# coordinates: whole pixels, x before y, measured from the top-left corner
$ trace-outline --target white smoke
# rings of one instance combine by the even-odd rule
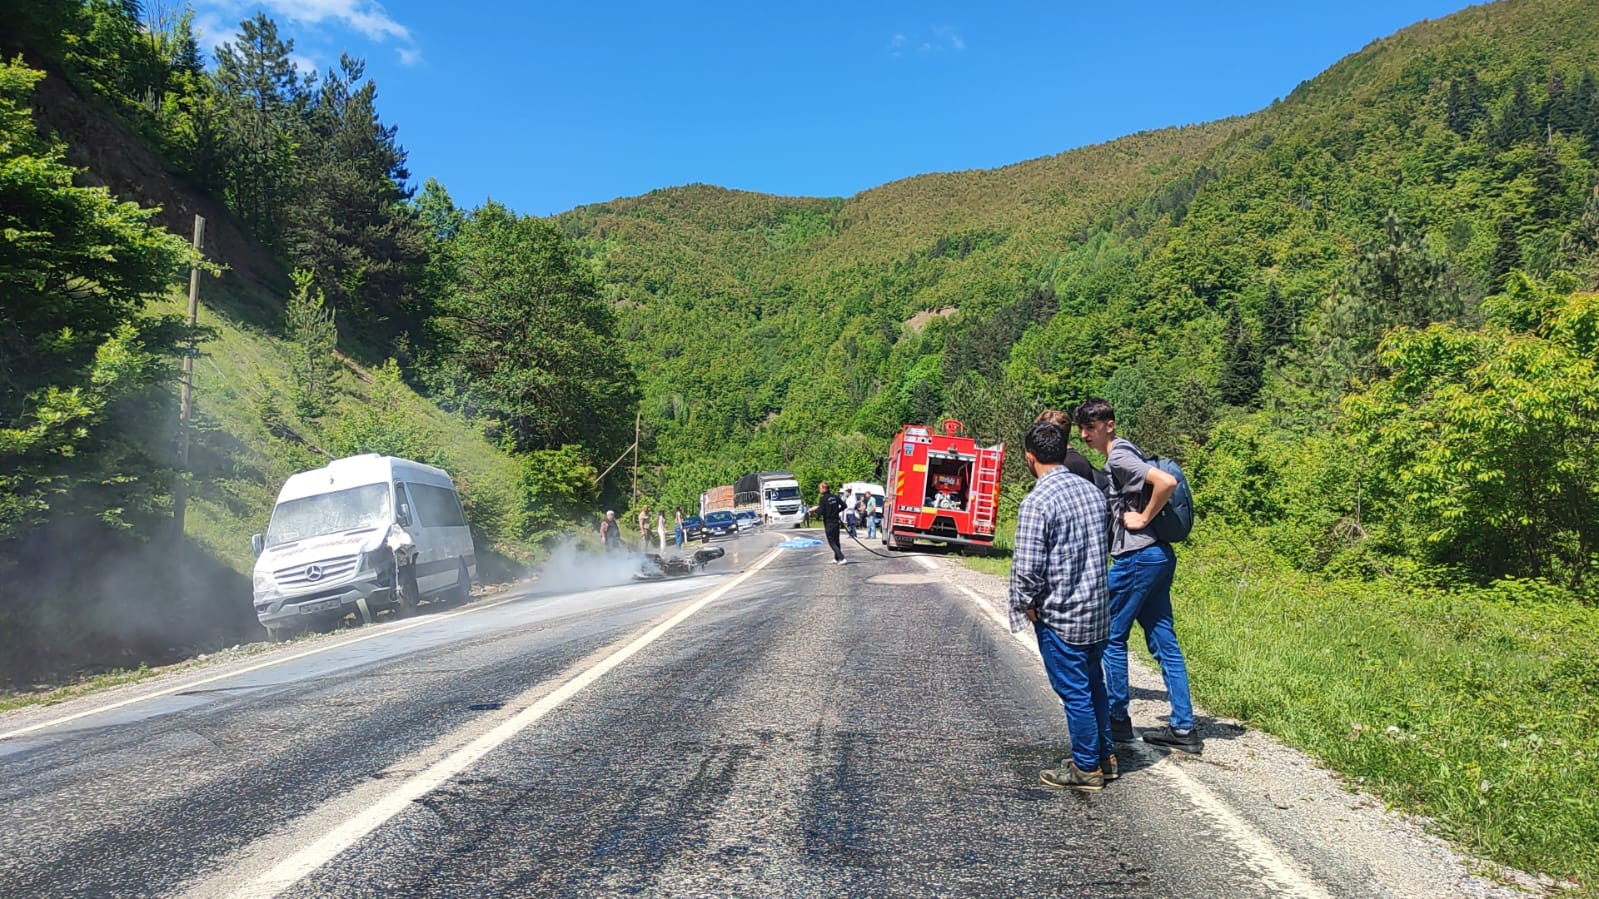
[[[648,565],[641,555],[626,550],[610,553],[595,550],[574,539],[569,539],[557,545],[539,571],[535,585],[536,592],[545,593],[577,592],[625,584],[633,581],[643,565]]]

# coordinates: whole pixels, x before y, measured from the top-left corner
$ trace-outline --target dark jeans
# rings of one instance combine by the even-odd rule
[[[1057,633],[1041,623],[1034,622],[1040,652],[1050,683],[1062,701],[1071,741],[1072,762],[1082,771],[1090,772],[1099,768],[1102,758],[1110,754],[1112,745],[1106,691],[1102,665],[1103,643],[1076,645],[1065,643]]]
[[[824,531],[827,542],[833,552],[835,562],[844,558],[841,548],[840,537],[840,527],[836,524],[824,525]]]

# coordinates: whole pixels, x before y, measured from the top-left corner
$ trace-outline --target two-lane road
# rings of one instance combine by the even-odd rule
[[[1066,751],[1063,717],[1034,654],[999,625],[992,601],[946,578],[945,562],[849,553],[858,564],[830,566],[823,551],[774,549],[782,534],[744,536],[708,575],[557,595],[526,594],[326,638],[0,720],[0,895],[161,895],[603,895],[918,896],[979,895],[1191,896],[1368,895],[1380,888],[1361,859],[1322,853],[1301,864],[1221,805],[1212,792],[1175,789],[1170,762],[1147,750],[1126,756],[1123,778],[1095,795],[1047,791],[1036,776]]]

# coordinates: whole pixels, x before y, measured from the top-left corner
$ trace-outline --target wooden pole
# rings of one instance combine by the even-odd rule
[[[635,440],[633,446],[633,459],[632,496],[633,506],[637,506],[638,492],[637,480],[638,468],[638,447],[640,434],[641,416],[641,412],[637,412],[635,426]]]
[[[191,268],[188,301],[188,321],[191,331],[190,345],[182,361],[182,374],[180,390],[180,425],[178,438],[179,471],[174,487],[174,539],[180,562],[185,525],[186,499],[186,480],[189,473],[189,426],[192,415],[193,359],[196,348],[192,334],[192,330],[197,326],[198,306],[198,291],[200,270],[198,258]],[[203,246],[204,218],[196,214],[193,235],[193,248],[198,256]]]

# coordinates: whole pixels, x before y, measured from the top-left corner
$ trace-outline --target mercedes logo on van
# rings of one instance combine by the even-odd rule
[[[323,574],[322,568],[316,564],[307,565],[304,575],[307,581],[319,581]]]

